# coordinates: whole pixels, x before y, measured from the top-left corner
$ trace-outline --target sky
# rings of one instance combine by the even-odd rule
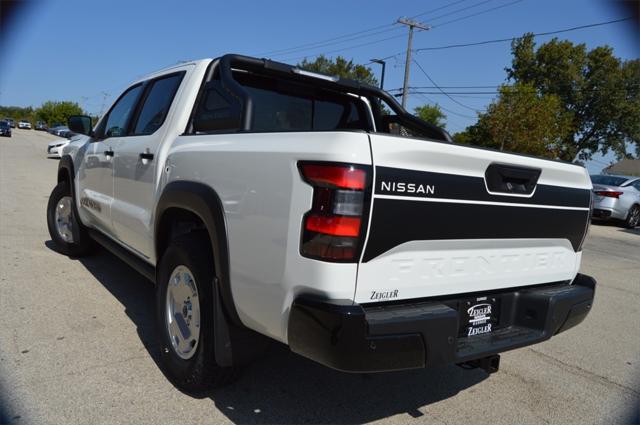
[[[331,57],[341,55],[358,63],[369,63],[370,59],[388,57],[384,85],[387,90],[402,87],[408,28],[395,23],[399,17],[411,17],[433,28],[414,33],[413,49],[468,43],[519,36],[526,32],[544,32],[624,18],[629,14],[608,0],[444,0],[416,1],[352,0],[312,2],[282,0],[260,1],[232,1],[42,0],[29,2],[8,27],[2,29],[2,59],[0,63],[0,105],[37,106],[47,100],[68,100],[77,102],[88,112],[97,114],[107,108],[132,80],[151,72],[186,60],[217,57],[225,53],[240,53],[292,63],[324,53]],[[417,52],[413,57],[438,86],[496,86],[505,82],[505,69],[511,61],[510,46],[507,42],[478,46]],[[454,133],[475,122],[476,111],[483,111],[493,98],[492,94],[464,94],[449,98],[434,89],[423,89],[432,93],[411,95],[408,99],[408,109],[427,103],[438,103],[447,115],[447,129]],[[614,54],[624,59],[640,58],[640,45],[637,24],[626,22],[564,33],[557,36],[592,47],[607,44],[614,48]],[[412,63],[409,86],[434,86],[419,67]],[[587,165],[591,172],[598,171],[613,158],[599,156]],[[483,91],[479,89],[442,89],[446,91]],[[369,64],[378,77],[380,65]],[[553,36],[543,36],[536,39],[539,44]]]

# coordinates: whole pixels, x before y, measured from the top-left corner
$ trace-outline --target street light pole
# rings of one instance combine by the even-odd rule
[[[380,89],[383,89],[384,84],[384,80],[385,74],[386,63],[384,60],[378,59],[370,59],[370,61],[376,63],[380,64],[382,68],[381,73]]]
[[[406,108],[409,77],[411,60],[412,42],[413,35],[413,31],[414,27],[423,30],[429,30],[431,26],[417,22],[407,18],[399,18],[397,21],[398,23],[409,26],[409,32],[407,49],[405,67],[402,101],[402,107]]]

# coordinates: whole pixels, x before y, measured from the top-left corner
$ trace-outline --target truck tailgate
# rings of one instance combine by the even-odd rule
[[[474,292],[574,279],[580,263],[581,247],[590,217],[590,180],[584,167],[565,163],[452,144],[374,134],[370,136],[374,170],[374,185],[367,237],[359,266],[355,301],[361,303],[418,298]]]

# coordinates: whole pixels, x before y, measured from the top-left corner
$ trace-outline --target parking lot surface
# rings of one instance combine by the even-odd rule
[[[153,322],[153,286],[113,256],[101,251],[87,259],[70,259],[54,252],[46,227],[45,207],[56,177],[58,161],[45,158],[46,143],[55,138],[42,132],[15,129],[12,139],[0,138],[0,422],[50,424],[191,423],[359,423],[363,422],[508,424],[549,423],[610,423],[631,422],[631,412],[640,402],[640,228],[632,231],[611,225],[592,225],[584,250],[582,272],[598,279],[595,307],[582,325],[541,344],[503,354],[500,371],[490,376],[479,370],[465,371],[456,366],[376,375],[346,374],[330,370],[289,352],[285,346],[274,343],[265,356],[247,368],[236,383],[197,400],[176,390],[158,369]]]

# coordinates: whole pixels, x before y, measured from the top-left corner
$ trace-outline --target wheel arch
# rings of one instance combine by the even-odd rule
[[[158,260],[170,242],[172,219],[181,216],[195,216],[202,222],[209,236],[214,262],[214,272],[217,279],[219,294],[227,317],[236,325],[243,326],[235,307],[231,290],[228,245],[225,216],[221,199],[213,188],[201,183],[189,181],[176,181],[168,184],[164,189],[161,195],[155,211],[154,240],[155,255]]]
[[[71,156],[67,154],[62,156],[59,162],[58,168],[57,179],[57,184],[61,183],[66,181],[69,185],[70,190],[73,201],[73,210],[77,217],[79,222],[82,222],[81,217],[79,213],[78,207],[78,203],[76,199],[75,180],[75,171],[73,161]]]
[[[63,155],[59,162],[57,176],[57,183],[64,181],[68,181],[73,190],[74,185],[74,181],[73,176],[75,175],[74,171],[74,167],[72,159],[70,155]]]

